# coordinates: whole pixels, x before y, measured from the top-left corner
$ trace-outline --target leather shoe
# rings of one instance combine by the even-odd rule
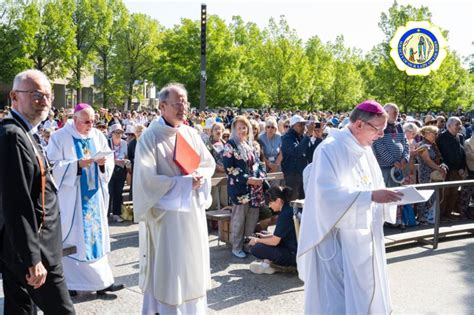
[[[107,291],[108,292],[113,292],[118,291],[124,288],[124,285],[122,284],[117,284],[119,285],[113,284],[108,287],[104,289],[96,291],[97,295],[105,295]]]

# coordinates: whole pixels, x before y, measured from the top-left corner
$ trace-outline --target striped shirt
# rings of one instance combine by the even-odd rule
[[[409,159],[409,147],[408,142],[404,133],[402,126],[399,124],[392,124],[388,123],[386,128],[384,131],[384,136],[373,143],[373,150],[379,164],[380,168],[389,168],[393,167],[396,162],[399,162],[403,159],[405,159],[407,163]]]

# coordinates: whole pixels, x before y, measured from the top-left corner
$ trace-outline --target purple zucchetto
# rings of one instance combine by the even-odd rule
[[[378,114],[383,114],[385,111],[383,107],[377,102],[373,100],[367,100],[363,102],[356,106],[356,109],[358,109],[362,111]]]
[[[83,110],[87,108],[91,108],[91,106],[85,103],[80,103],[76,105],[74,109],[74,113],[76,113]]]

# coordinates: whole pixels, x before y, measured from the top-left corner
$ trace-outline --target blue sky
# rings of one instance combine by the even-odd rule
[[[294,1],[270,0],[215,0],[203,1],[177,0],[173,1],[155,0],[124,0],[125,4],[131,12],[138,12],[145,13],[155,18],[167,28],[180,23],[180,18],[188,18],[199,20],[201,3],[206,2],[209,15],[215,14],[229,22],[234,15],[239,15],[246,21],[256,22],[261,28],[266,26],[271,17],[278,19],[280,15],[285,15],[290,27],[296,30],[301,39],[305,40],[315,35],[319,36],[323,41],[334,41],[338,34],[344,35],[346,46],[361,48],[365,53],[384,39],[384,35],[378,26],[382,12],[387,12],[393,1],[389,0],[367,0],[363,1],[335,0],[298,0]],[[462,0],[414,0],[410,1],[400,0],[397,2],[402,5],[410,4],[418,7],[422,5],[428,6],[432,14],[432,22],[449,31],[448,46],[462,56],[466,56],[474,53],[474,1]]]

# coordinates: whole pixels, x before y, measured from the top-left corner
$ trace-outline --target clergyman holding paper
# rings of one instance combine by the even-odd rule
[[[69,120],[64,127],[52,134],[47,149],[47,155],[53,165],[53,175],[58,187],[59,206],[61,211],[62,237],[63,244],[74,245],[77,249],[77,253],[63,258],[64,275],[70,292],[73,296],[79,291],[96,291],[98,295],[103,295],[107,291],[116,291],[123,288],[123,285],[114,285],[114,279],[107,255],[110,251],[110,243],[107,213],[109,200],[108,183],[111,177],[114,166],[113,155],[94,160],[94,156],[100,152],[110,152],[105,135],[93,127],[94,123],[94,110],[89,104],[78,104],[74,110],[73,120]]]
[[[393,203],[401,199],[402,193],[386,189],[381,172],[371,147],[373,141],[381,137],[387,123],[387,114],[381,105],[374,101],[364,101],[351,112],[349,125],[342,129],[332,129],[328,137],[316,149],[308,181],[298,244],[297,262],[300,278],[304,281],[306,314],[390,314],[392,309],[386,271],[386,262],[383,229],[384,221],[395,221],[396,207]]]
[[[135,157],[133,184],[134,214],[135,220],[140,222],[140,269],[139,284],[144,293],[142,314],[205,314],[207,310],[206,291],[210,289],[211,282],[208,237],[205,209],[211,205],[211,178],[215,169],[215,162],[196,130],[183,124],[188,107],[187,92],[183,85],[174,83],[163,87],[159,93],[160,109],[163,115],[151,124],[138,140]],[[195,159],[187,160],[179,153],[192,148],[195,152],[191,155],[200,157],[195,169],[191,168]]]

